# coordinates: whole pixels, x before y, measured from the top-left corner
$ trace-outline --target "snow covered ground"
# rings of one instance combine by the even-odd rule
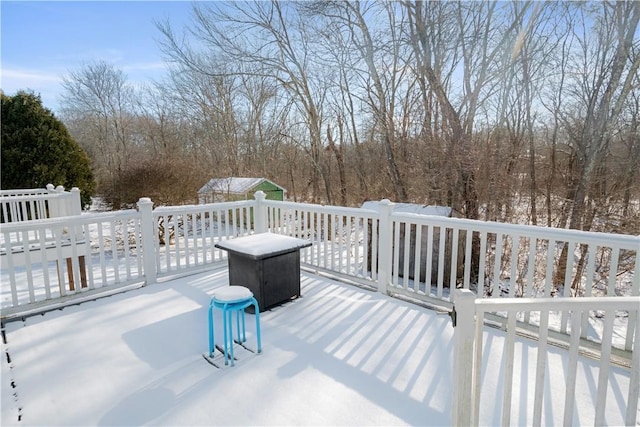
[[[453,331],[449,317],[403,301],[303,272],[302,277],[302,298],[261,314],[263,354],[257,355],[238,347],[236,367],[215,368],[201,356],[207,349],[206,311],[212,291],[228,284],[227,269],[219,269],[162,283],[6,324],[2,346],[1,425],[361,425],[450,425]],[[500,424],[504,333],[486,327],[480,425]],[[521,339],[516,342],[514,404],[511,420],[516,425],[531,425],[537,342]],[[542,424],[562,425],[564,397],[564,373],[568,357],[564,349],[549,348]],[[593,424],[595,389],[598,379],[598,362],[580,357],[575,425]],[[606,419],[607,425],[623,425],[630,371],[616,366],[610,372]],[[251,316],[247,314],[248,346],[255,344]]]

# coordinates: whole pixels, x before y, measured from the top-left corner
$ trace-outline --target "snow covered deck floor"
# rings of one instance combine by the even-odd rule
[[[302,298],[262,314],[263,355],[237,352],[237,366],[219,369],[209,364],[201,355],[207,348],[206,314],[211,291],[228,283],[226,268],[162,283],[6,324],[2,360],[2,425],[401,425],[446,425],[450,424],[451,366],[453,329],[448,315],[439,315],[422,307],[303,272]],[[485,333],[490,352],[485,363],[480,425],[499,425],[501,407],[495,400],[502,395],[501,373],[503,333],[489,328]],[[515,380],[513,424],[531,424],[535,365],[535,344],[524,339],[516,342]],[[567,356],[563,350],[550,348],[543,424],[562,424],[562,380]],[[593,390],[598,379],[597,362],[582,358],[579,364],[578,396],[576,424],[593,424]],[[629,380],[629,370],[613,368],[610,377],[607,419],[608,425],[622,424],[626,406],[623,397]],[[250,332],[253,324],[251,317],[246,321]]]

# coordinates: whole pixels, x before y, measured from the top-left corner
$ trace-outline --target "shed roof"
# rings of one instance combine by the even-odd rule
[[[286,191],[284,188],[265,178],[237,177],[229,177],[225,178],[213,178],[200,188],[197,194],[205,194],[211,192],[211,191],[216,192],[236,194],[244,194],[246,193],[260,184],[266,181],[284,191]]]
[[[393,212],[413,213],[425,215],[429,215],[449,217],[452,215],[452,211],[451,207],[431,205],[423,205],[408,203],[393,203]],[[378,201],[366,201],[361,206],[361,208],[378,211],[380,202]]]

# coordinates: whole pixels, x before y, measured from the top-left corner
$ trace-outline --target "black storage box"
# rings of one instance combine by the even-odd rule
[[[310,242],[301,239],[269,233],[262,233],[219,242],[215,246],[228,252],[229,285],[245,286],[253,292],[261,311],[265,310],[300,296],[300,248],[311,246]],[[253,306],[246,310],[252,312]]]

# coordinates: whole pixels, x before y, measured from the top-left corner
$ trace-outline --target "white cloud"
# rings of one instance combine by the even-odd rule
[[[101,61],[114,64],[118,63],[124,60],[125,56],[122,50],[114,48],[104,48],[96,49],[92,48],[78,51],[56,53],[54,60],[57,63],[64,63],[69,68],[76,68],[84,64]]]
[[[0,87],[6,95],[13,95],[20,90],[28,90],[40,95],[44,106],[55,111],[57,107],[59,94],[61,89],[62,74],[60,73],[38,71],[34,70],[20,69],[2,68],[0,71]]]
[[[157,62],[135,63],[121,66],[121,69],[126,72],[131,71],[157,70],[167,70],[167,63],[160,61],[155,61]]]
[[[33,84],[37,85],[55,83],[59,83],[61,80],[61,76],[57,74],[31,70],[19,70],[2,68],[0,71],[0,81],[4,91],[6,87],[13,86],[20,88],[26,85],[30,86]]]
[[[127,77],[128,82],[136,86],[142,86],[161,79],[167,73],[168,65],[161,61],[151,61],[147,62],[142,62],[123,64],[116,64],[116,67],[123,71]]]

